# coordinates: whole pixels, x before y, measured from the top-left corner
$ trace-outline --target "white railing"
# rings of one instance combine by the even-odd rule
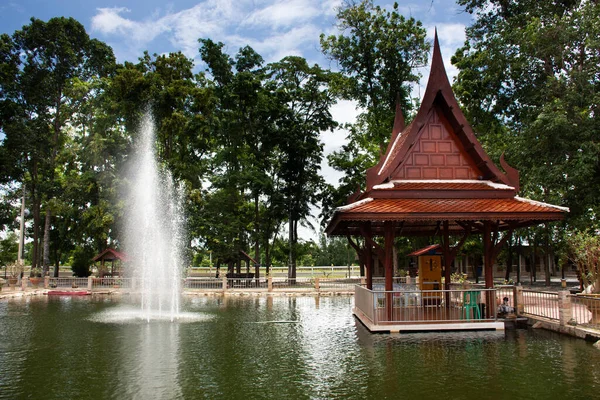
[[[223,290],[223,279],[219,278],[187,278],[183,280],[183,289],[191,289],[214,290]]]
[[[534,316],[546,318],[555,320],[559,320],[559,296],[557,292],[551,292],[528,290],[523,289],[523,299],[524,313]]]
[[[355,293],[355,306],[375,324],[437,323],[468,322],[487,322],[496,320],[496,289],[433,290],[375,291],[357,285]]]
[[[572,320],[579,325],[589,325],[595,327],[600,326],[600,298],[595,296],[577,295],[569,295],[572,312]]]
[[[48,284],[49,288],[83,288],[83,289],[87,288],[88,282],[88,277],[59,277],[57,278],[51,277]]]

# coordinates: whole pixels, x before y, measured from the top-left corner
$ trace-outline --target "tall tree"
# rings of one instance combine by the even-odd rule
[[[52,211],[52,200],[57,194],[56,176],[57,158],[65,139],[66,130],[77,111],[76,102],[72,102],[68,95],[69,89],[76,80],[86,81],[108,75],[114,67],[114,57],[111,49],[103,43],[89,37],[80,23],[71,18],[51,18],[47,23],[32,17],[30,24],[11,36],[3,35],[1,39],[1,73],[2,130],[7,134],[3,146],[10,148],[14,164],[21,167],[12,178],[27,182],[33,209],[33,267],[38,265],[40,255],[41,207],[45,206],[46,216],[44,227],[44,269],[48,267],[49,246]]]
[[[536,199],[568,206],[571,211],[567,217],[567,225],[586,226],[598,220],[600,189],[600,150],[596,136],[600,129],[600,38],[600,4],[596,1],[543,1],[523,0],[510,2],[495,0],[459,0],[466,10],[476,16],[475,22],[467,30],[467,40],[464,47],[458,50],[453,61],[460,71],[455,84],[455,91],[489,152],[496,156],[505,151],[509,161],[520,169],[523,193]]]
[[[338,81],[337,88],[346,99],[355,100],[363,111],[359,116],[356,124],[349,126],[348,144],[328,157],[329,164],[338,171],[344,172],[345,176],[341,180],[341,186],[335,190],[331,188],[332,194],[324,205],[325,211],[345,202],[346,197],[356,190],[357,186],[364,185],[364,172],[377,162],[379,153],[384,150],[391,133],[396,102],[399,102],[405,114],[410,113],[413,107],[410,84],[418,82],[419,76],[414,69],[426,64],[429,45],[425,40],[426,32],[420,21],[402,16],[396,2],[390,11],[374,5],[372,0],[363,0],[359,2],[348,2],[338,11],[337,18],[341,34],[328,36],[321,34],[321,45],[323,53],[338,64],[344,78]]]
[[[323,145],[319,137],[320,132],[333,129],[336,125],[329,110],[337,99],[329,88],[336,75],[315,65],[311,67],[302,57],[290,56],[269,66],[270,76],[276,83],[281,102],[287,105],[286,115],[281,122],[282,135],[280,146],[283,156],[281,167],[281,178],[284,183],[283,191],[287,208],[289,251],[289,266],[288,277],[296,278],[296,246],[298,242],[298,223],[310,216],[310,206],[316,204],[323,189],[324,180],[320,174],[320,166],[323,155]]]

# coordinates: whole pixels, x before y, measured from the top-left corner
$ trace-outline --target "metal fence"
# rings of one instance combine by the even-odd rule
[[[430,290],[382,291],[374,291],[358,285],[355,292],[355,305],[373,324],[455,323],[474,322],[488,322],[496,320],[496,289]]]
[[[572,321],[579,325],[585,325],[593,327],[597,327],[600,326],[600,298],[595,296],[575,295],[569,295],[572,313]]]
[[[74,277],[59,277],[57,278],[51,277],[48,284],[49,288],[87,288],[88,282],[88,278]]]
[[[190,289],[213,290],[222,290],[223,283],[223,279],[217,278],[187,278],[183,280],[183,286],[182,284],[183,289]]]
[[[559,297],[557,292],[551,292],[528,290],[523,289],[524,313],[536,316],[555,320],[559,320]]]

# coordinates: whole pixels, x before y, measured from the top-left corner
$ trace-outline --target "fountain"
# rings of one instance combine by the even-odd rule
[[[147,112],[143,119],[135,152],[132,158],[128,176],[131,182],[125,217],[125,249],[131,260],[131,271],[136,291],[140,291],[142,318],[148,321],[152,319],[168,319],[172,321],[179,317],[179,305],[181,274],[183,263],[182,249],[184,249],[183,236],[184,220],[182,206],[182,190],[175,187],[171,175],[165,168],[161,168],[156,160],[154,124],[151,115]]]

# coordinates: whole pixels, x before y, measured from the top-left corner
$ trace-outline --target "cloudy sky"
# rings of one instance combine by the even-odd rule
[[[305,57],[311,63],[317,63],[321,66],[336,69],[319,51],[319,34],[336,34],[335,19],[336,10],[344,0],[180,0],[176,1],[142,0],[3,0],[0,4],[0,32],[10,34],[29,23],[31,16],[44,20],[57,16],[70,16],[82,23],[90,36],[105,42],[112,47],[119,62],[134,61],[146,50],[158,54],[178,51],[195,60],[198,70],[203,69],[198,56],[198,38],[207,38],[223,42],[229,54],[235,54],[240,47],[250,45],[269,62],[278,60],[287,55],[297,55]],[[399,0],[401,12],[406,16],[411,16],[422,21],[428,32],[429,40],[433,39],[434,27],[438,29],[441,48],[448,74],[452,78],[456,72],[449,61],[456,48],[463,44],[465,26],[470,24],[471,16],[465,13],[451,0]],[[357,113],[353,103],[342,102],[332,109],[335,118],[340,122],[352,121]],[[344,144],[345,132],[338,132],[323,134],[326,154]],[[323,171],[327,181],[335,184],[341,176],[324,164]],[[423,80],[415,89],[415,96],[423,95],[429,68],[423,68]],[[389,9],[394,1],[376,0],[376,4]]]

